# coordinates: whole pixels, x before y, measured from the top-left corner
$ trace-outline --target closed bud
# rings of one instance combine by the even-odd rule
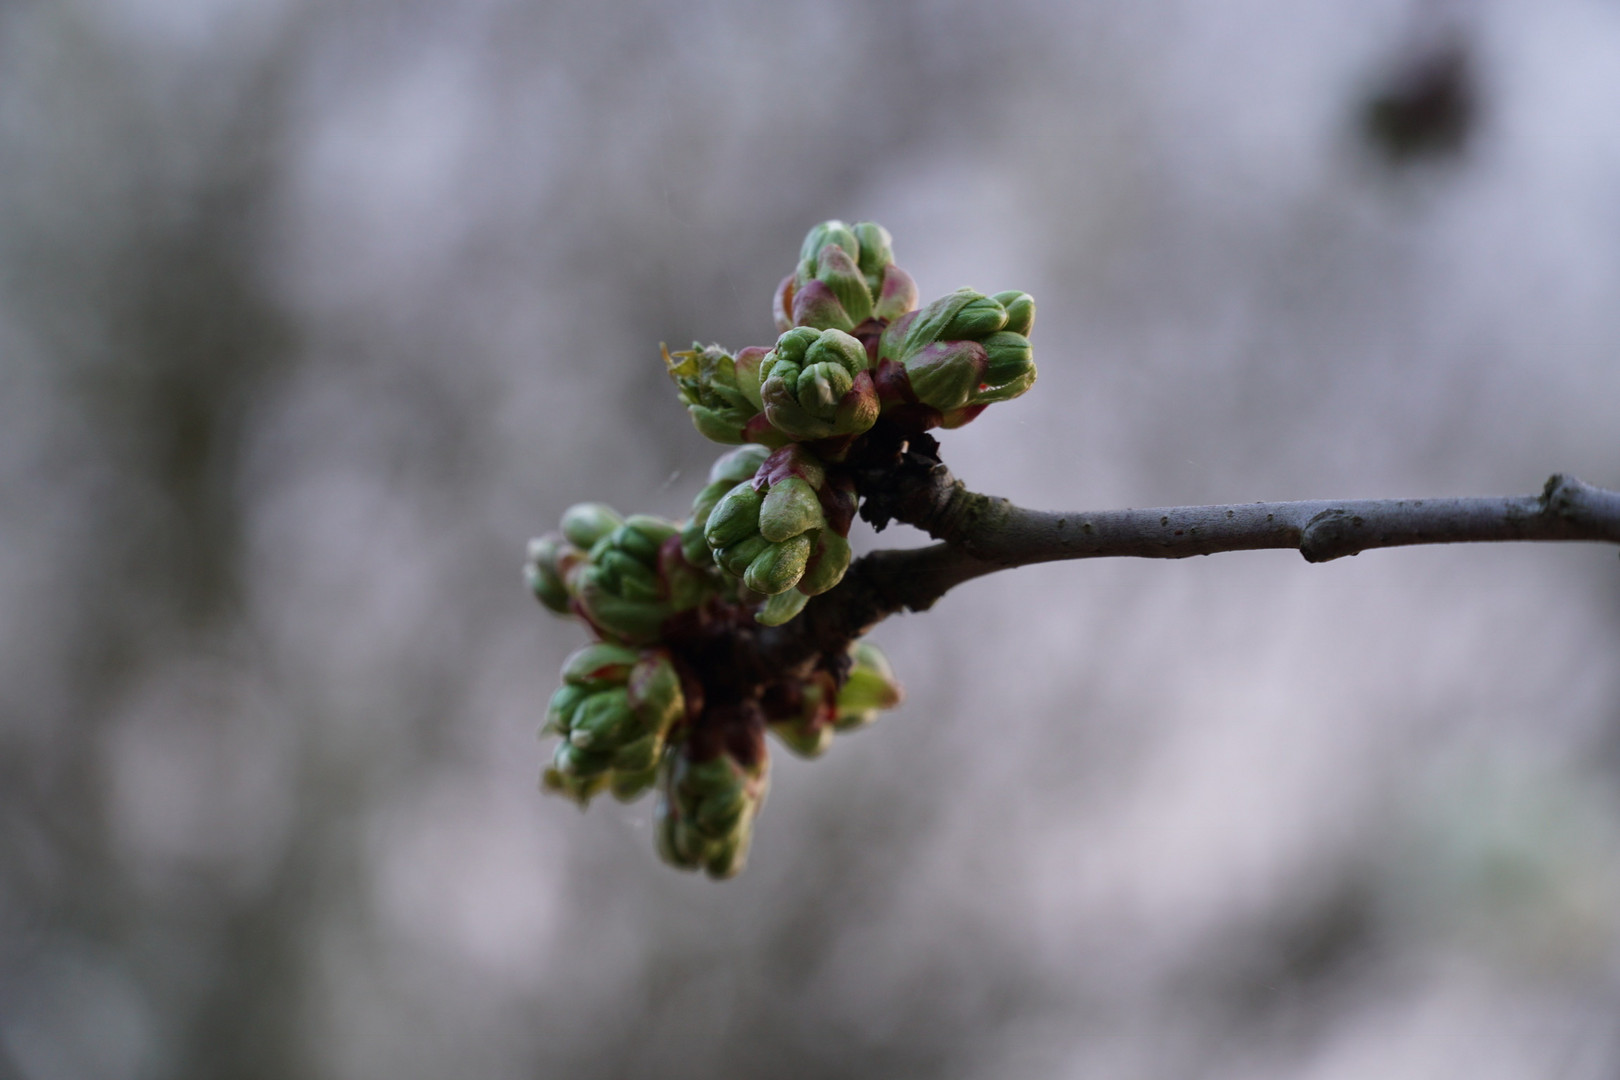
[[[564,773],[554,767],[548,767],[542,772],[541,785],[542,791],[561,795],[573,801],[583,809],[587,806],[591,798],[608,786],[609,777],[604,774],[582,777]]]
[[[651,767],[638,771],[622,771],[616,768],[609,776],[609,789],[614,798],[621,802],[627,803],[632,802],[653,788],[657,775],[656,761]]]
[[[713,556],[704,535],[711,512],[725,494],[738,484],[753,477],[771,451],[762,446],[744,445],[721,456],[710,469],[707,484],[694,499],[691,517],[682,528],[680,545],[684,558],[692,567],[703,567],[713,564]]]
[[[880,650],[864,640],[853,645],[850,651],[852,663],[848,676],[836,699],[837,717],[834,724],[841,732],[870,724],[880,711],[892,708],[903,700],[903,692],[886,658]]]
[[[666,652],[660,649],[645,651],[629,674],[626,685],[629,703],[634,710],[642,730],[661,734],[666,732],[684,712],[685,704],[680,678]]]
[[[756,611],[755,618],[759,624],[767,626],[783,625],[799,614],[808,602],[810,596],[796,589],[790,589],[769,597]]]
[[[959,308],[943,328],[940,337],[946,339],[977,339],[1002,329],[1008,319],[1005,309],[993,298],[976,294]]]
[[[1027,337],[1031,333],[1035,316],[1035,302],[1029,294],[1016,290],[996,293],[992,298],[1002,305],[1007,314],[1007,320],[1002,330]]]
[[[816,280],[826,285],[837,300],[841,313],[841,322],[845,322],[851,330],[871,316],[872,296],[866,281],[849,250],[837,244],[830,244],[822,248],[814,274]]]
[[[803,576],[797,584],[797,590],[807,597],[821,594],[831,589],[843,578],[852,560],[852,550],[848,540],[830,529],[822,529],[816,535],[816,541],[811,551]]]
[[[568,555],[568,561],[577,561],[583,554],[556,534],[548,534],[529,541],[525,566],[525,578],[535,596],[550,610],[559,614],[570,614],[570,595],[564,572],[564,555]]]
[[[667,373],[675,383],[682,403],[687,407],[695,426],[706,437],[721,443],[742,443],[768,434],[767,426],[750,423],[762,412],[759,390],[758,366],[766,350],[758,348],[745,349],[734,356],[718,345],[702,346],[695,343],[692,349],[671,353],[665,348],[663,356]]]
[[[757,532],[740,541],[727,547],[714,549],[715,562],[727,573],[738,578],[742,578],[750,564],[761,555],[770,549],[772,544]]]
[[[873,308],[873,317],[887,323],[892,322],[917,307],[919,296],[918,288],[912,276],[897,265],[892,265],[884,272]]]
[[[601,539],[622,523],[622,519],[609,507],[600,503],[583,503],[573,505],[566,510],[561,521],[561,531],[568,542],[583,550],[589,550]]]
[[[916,305],[916,289],[909,276],[893,262],[892,242],[888,231],[871,221],[848,226],[839,221],[829,221],[813,227],[805,238],[795,273],[782,281],[773,298],[773,313],[779,332],[797,326],[854,332],[872,320],[889,321]]]
[[[855,512],[855,488],[846,474],[830,471],[804,444],[788,444],[764,458],[751,479],[732,488],[708,513],[705,535],[717,565],[730,576],[741,578],[746,591],[773,598],[797,587],[805,596],[821,592],[835,585],[850,564],[846,536]],[[769,600],[754,616],[763,625],[779,625],[795,616],[804,607],[802,599]],[[816,331],[792,331],[796,334],[816,335]]]
[[[772,543],[779,543],[812,529],[824,528],[826,523],[818,495],[808,482],[797,477],[791,477],[771,486],[760,506],[758,517],[758,532]]]
[[[581,704],[575,713],[568,740],[574,747],[596,751],[610,756],[632,731],[633,714],[629,704],[628,690],[621,686],[594,693]]]
[[[632,669],[641,657],[638,650],[607,643],[594,643],[575,651],[564,661],[562,676],[566,684],[565,689],[576,688],[592,691],[615,685],[624,685],[628,680]]]
[[[778,683],[767,690],[763,703],[770,732],[801,757],[812,758],[820,756],[831,744],[835,735],[834,680],[830,671],[818,669],[805,678],[791,683]]]
[[[904,429],[920,430],[937,425],[954,428],[971,420],[987,405],[1017,397],[1034,384],[1035,368],[1027,333],[1034,323],[1034,301],[1028,294],[1011,290],[989,297],[964,288],[891,322],[878,342],[878,378],[881,404]]]
[[[691,745],[677,745],[663,759],[659,768],[659,798],[655,808],[657,848],[662,859],[676,867],[689,870],[701,869],[716,879],[733,876],[743,868],[752,835],[754,822],[768,789],[769,761],[765,755],[746,765],[723,750],[716,756],[700,762],[693,761]]]
[[[839,247],[853,258],[859,256],[860,246],[855,234],[844,222],[834,219],[814,226],[807,234],[801,246],[798,270],[805,278],[812,277],[825,249],[830,245]]]
[[[659,757],[664,747],[664,738],[661,732],[653,732],[627,744],[616,751],[612,760],[612,767],[615,772],[623,772],[637,774],[645,773],[655,768]]]
[[[728,547],[759,532],[758,517],[765,497],[748,482],[742,482],[733,487],[716,505],[710,513],[704,536],[712,549],[718,550]]]
[[[811,550],[811,536],[802,534],[780,542],[770,543],[768,547],[749,563],[743,575],[743,582],[751,590],[769,596],[792,588],[803,575]]]
[[[796,440],[816,440],[860,434],[870,428],[878,416],[879,403],[868,369],[869,358],[862,342],[838,329],[817,330],[799,326],[783,334],[761,365],[762,394],[767,420],[787,436]]]
[[[575,711],[584,700],[589,697],[592,691],[582,686],[565,684],[554,693],[548,705],[547,720],[542,729],[542,734],[556,734],[566,736],[571,728]]]
[[[619,645],[644,645],[657,641],[667,618],[698,606],[716,591],[719,581],[687,563],[680,555],[680,529],[675,523],[648,515],[632,515],[602,535],[564,578],[574,609],[590,623],[604,640]]]
[[[685,715],[686,707],[680,677],[669,652],[661,647],[638,650],[600,642],[576,651],[564,664],[565,685],[553,695],[545,730],[562,735],[543,786],[581,801],[608,785],[621,800],[647,790],[670,733]],[[583,782],[595,779],[602,781],[588,786]]]
[[[858,245],[858,265],[874,295],[880,287],[884,273],[893,262],[892,238],[887,229],[874,222],[859,222],[850,229]]]
[[[711,484],[723,481],[733,485],[753,477],[770,454],[769,449],[756,445],[744,445],[725,453],[714,462],[708,474],[708,480]]]
[[[981,380],[986,360],[984,348],[975,341],[953,340],[930,343],[910,355],[906,363],[906,372],[913,392],[920,402],[942,411],[966,405]]]

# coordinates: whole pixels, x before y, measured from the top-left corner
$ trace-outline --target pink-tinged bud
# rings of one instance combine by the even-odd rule
[[[848,251],[839,245],[830,244],[822,249],[816,267],[816,279],[826,284],[837,298],[844,314],[853,327],[863,322],[871,315],[872,299],[865,279]]]
[[[986,360],[985,349],[975,341],[937,341],[921,348],[907,358],[905,368],[913,391],[919,401],[943,411],[959,408],[968,403],[970,396],[981,382]]]
[[[850,316],[830,286],[821,280],[812,279],[801,286],[794,294],[792,315],[793,325],[822,329],[835,329],[848,332],[854,329],[857,324]]]
[[[1018,397],[1033,384],[1036,373],[1026,332],[1034,320],[1034,302],[1027,294],[1011,290],[989,298],[965,288],[897,318],[883,331],[878,343],[878,361],[874,376],[884,417],[903,431],[921,431],[933,426],[958,427],[976,417],[985,405]]]
[[[861,222],[852,227],[834,219],[811,228],[802,246],[796,272],[781,282],[773,296],[773,318],[780,333],[798,325],[851,332],[876,320],[877,328],[916,305],[916,288],[909,276],[895,264],[889,232],[873,222]]]
[[[918,289],[911,275],[897,265],[891,265],[884,271],[880,292],[873,307],[872,316],[880,320],[891,322],[915,308],[918,302]]]
[[[778,333],[783,333],[794,326],[793,315],[796,286],[795,275],[790,274],[781,281],[773,297],[773,317]]]

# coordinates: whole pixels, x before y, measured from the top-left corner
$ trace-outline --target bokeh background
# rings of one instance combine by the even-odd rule
[[[1315,567],[1288,553],[1044,565],[977,581],[875,633],[908,685],[908,703],[813,764],[780,754],[748,871],[723,885],[669,870],[653,856],[648,805],[573,807],[537,793],[537,729],[561,659],[584,639],[524,592],[522,545],[582,498],[679,517],[716,450],[692,431],[660,370],[658,342],[769,343],[769,296],[809,225],[828,216],[883,221],[923,290],[1027,288],[1039,301],[1036,389],[945,438],[945,458],[972,487],[1052,510],[1299,498],[1532,493],[1553,470],[1620,487],[1620,6],[1609,0],[855,3],[766,6],[734,0],[13,0],[0,6],[0,1077],[29,1079],[454,1077],[1613,1077],[1620,1069],[1620,562],[1593,544],[1391,550]],[[857,545],[920,543],[899,527]]]

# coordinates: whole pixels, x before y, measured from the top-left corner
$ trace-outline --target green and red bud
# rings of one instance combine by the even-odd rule
[[[880,338],[874,381],[883,411],[902,426],[921,430],[931,426],[958,427],[974,418],[986,405],[1020,396],[1034,383],[1036,372],[1027,335],[1034,322],[1034,301],[1025,293],[1013,291],[986,296],[964,288],[893,321]]]
[[[541,783],[546,789],[563,793],[582,803],[606,787],[623,800],[632,798],[650,786],[672,728],[685,715],[686,703],[680,678],[669,653],[664,648],[637,650],[599,642],[577,651],[563,665],[564,685],[553,695],[542,732],[562,736]]]
[[[534,594],[545,607],[558,614],[572,614],[570,603],[572,595],[568,582],[570,572],[585,558],[585,553],[567,542],[559,533],[549,533],[529,541],[525,566],[525,578]]]
[[[786,440],[775,433],[763,418],[759,368],[768,350],[761,347],[746,348],[734,355],[717,345],[703,346],[695,342],[692,349],[671,353],[665,348],[663,356],[667,372],[676,385],[680,399],[687,408],[697,430],[706,437],[721,443],[761,442],[772,447]]]
[[[691,565],[682,554],[680,528],[675,523],[648,515],[633,515],[597,539],[587,555],[565,577],[573,610],[587,620],[606,641],[625,645],[645,645],[660,640],[666,619],[696,607],[713,594],[717,583],[703,568]]]
[[[706,485],[693,500],[691,516],[682,528],[681,551],[691,565],[700,567],[713,565],[713,555],[703,536],[709,516],[722,497],[738,484],[753,477],[770,452],[767,448],[757,445],[744,445],[726,453],[716,460],[709,472]]]
[[[880,711],[896,706],[902,699],[902,691],[882,653],[875,646],[859,641],[850,647],[847,662],[826,663],[800,678],[776,682],[767,687],[760,703],[770,731],[794,752],[803,757],[819,757],[833,741],[835,733],[849,731],[870,724]],[[843,681],[839,686],[840,668]]]
[[[717,565],[751,591],[773,598],[795,589],[806,597],[831,589],[849,568],[850,550],[845,538],[853,518],[856,498],[852,483],[844,475],[830,476],[825,466],[800,444],[790,444],[765,457],[752,479],[735,484],[707,513],[704,536]],[[765,625],[777,625],[794,617],[804,607],[802,600],[769,600],[755,617]]]
[[[879,712],[895,707],[903,700],[903,691],[886,657],[877,647],[864,641],[858,641],[851,647],[850,654],[852,663],[845,682],[838,692],[835,704],[835,726],[840,732],[868,725],[875,720]]]
[[[877,419],[880,405],[868,370],[869,358],[863,343],[839,329],[816,330],[806,326],[785,331],[760,365],[761,395],[766,416],[772,425],[793,440],[810,441],[859,434],[869,429]]]
[[[664,860],[679,869],[702,870],[717,880],[734,876],[743,869],[751,841],[754,822],[768,790],[769,758],[763,743],[763,719],[756,710],[738,709],[736,716],[716,717],[708,738],[693,738],[674,748],[664,757],[659,770],[659,796],[655,812],[657,849]]]
[[[886,323],[915,306],[917,295],[914,281],[893,262],[892,240],[886,230],[872,222],[859,223],[852,227],[836,220],[816,225],[806,236],[795,272],[783,280],[774,296],[773,313],[779,332],[797,326],[854,332],[872,318]]]

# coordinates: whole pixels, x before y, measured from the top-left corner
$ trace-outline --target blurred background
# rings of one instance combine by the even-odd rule
[[[963,285],[1036,295],[1038,386],[943,440],[946,460],[971,487],[1050,510],[1305,498],[1534,493],[1554,470],[1620,488],[1620,6],[1609,0],[855,3],[767,6],[728,0],[13,0],[0,6],[0,1077],[28,1079],[451,1077],[1613,1077],[1620,1069],[1620,567],[1611,548],[1559,544],[1381,551],[1316,567],[1287,552],[1044,565],[977,581],[875,633],[909,688],[908,703],[811,764],[780,753],[747,873],[721,885],[664,867],[652,852],[649,802],[576,809],[537,792],[539,724],[560,663],[585,632],[542,611],[520,582],[523,545],[579,499],[680,517],[717,450],[694,433],[660,368],[658,342],[770,343],[769,299],[808,226],[828,217],[882,221],[927,298]],[[857,547],[922,542],[900,527]]]

